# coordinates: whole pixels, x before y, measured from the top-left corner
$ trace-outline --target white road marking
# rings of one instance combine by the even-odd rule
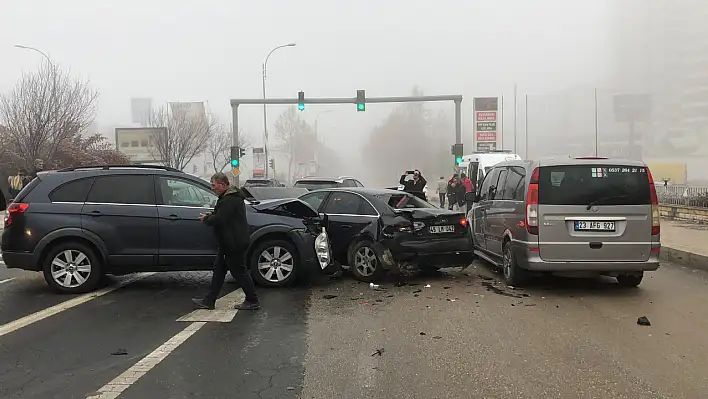
[[[6,283],[11,281],[15,279],[14,276],[13,278],[9,278],[4,280],[0,280],[0,284]]]
[[[184,329],[162,345],[149,354],[96,392],[87,397],[87,399],[114,399],[119,396],[128,388],[168,356],[173,351],[206,324],[206,322],[195,322],[190,324]]]
[[[238,311],[234,307],[235,305],[242,302],[245,298],[244,292],[240,288],[218,299],[215,304],[215,310],[198,309],[177,319],[177,321],[184,322],[216,322],[227,323],[232,321]]]
[[[77,306],[104,295],[133,282],[155,274],[154,272],[137,274],[119,282],[114,286],[107,287],[91,293],[88,293],[37,312],[0,326],[0,337],[27,326],[69,309]]]

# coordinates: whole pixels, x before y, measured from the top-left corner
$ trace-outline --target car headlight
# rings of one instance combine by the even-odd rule
[[[321,269],[325,269],[330,263],[331,259],[331,249],[327,233],[325,228],[323,227],[321,233],[316,237],[315,242],[315,249],[316,253]]]

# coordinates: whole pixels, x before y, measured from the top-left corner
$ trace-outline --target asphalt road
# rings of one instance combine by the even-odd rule
[[[114,278],[108,286],[89,296],[59,296],[49,292],[40,274],[0,270],[0,287],[0,398],[272,398],[703,398],[708,387],[708,306],[708,274],[668,264],[649,276],[638,289],[622,289],[609,279],[580,279],[542,278],[526,290],[506,288],[488,268],[477,263],[463,272],[457,270],[413,279],[405,286],[382,285],[386,289],[375,291],[346,277],[336,281],[315,281],[311,286],[277,290],[260,290],[264,308],[258,312],[235,312],[228,309],[243,296],[234,284],[229,284],[216,312],[193,311],[190,298],[206,289],[209,273],[171,273]],[[652,326],[639,326],[636,322],[639,316],[647,316]]]

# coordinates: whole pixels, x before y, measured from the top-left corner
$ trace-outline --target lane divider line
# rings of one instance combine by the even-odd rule
[[[7,283],[14,280],[16,278],[12,277],[14,278],[9,278],[4,280],[0,280],[0,284]]]
[[[172,352],[206,324],[206,322],[193,322],[166,342],[107,384],[94,393],[89,394],[86,399],[114,399],[118,397],[127,389],[162,361]]]
[[[125,279],[119,282],[114,286],[106,287],[100,290],[82,295],[29,315],[0,326],[0,337],[62,312],[107,294],[131,283],[155,274],[155,272],[140,273]]]

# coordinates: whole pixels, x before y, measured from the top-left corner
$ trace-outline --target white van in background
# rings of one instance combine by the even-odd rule
[[[476,188],[478,183],[482,181],[485,175],[491,170],[493,166],[501,162],[517,160],[523,160],[518,154],[513,154],[511,150],[495,150],[497,151],[476,152],[470,155],[464,155],[462,162],[458,165],[461,173],[465,173],[472,181]]]

